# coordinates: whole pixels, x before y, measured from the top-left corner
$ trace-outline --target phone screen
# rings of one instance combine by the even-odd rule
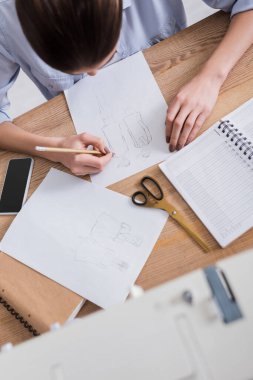
[[[27,191],[29,184],[29,180],[30,180],[33,161],[31,158],[26,158],[22,159],[14,159],[10,160],[6,174],[5,180],[3,186],[0,202],[0,213],[5,214],[13,214],[19,212],[22,207]]]

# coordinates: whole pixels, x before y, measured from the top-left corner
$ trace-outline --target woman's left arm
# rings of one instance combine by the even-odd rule
[[[232,18],[227,32],[220,44],[196,76],[184,86],[180,90],[176,96],[171,102],[168,109],[166,121],[166,141],[169,143],[170,151],[178,150],[193,140],[196,136],[201,127],[211,112],[216,102],[220,89],[228,74],[236,63],[253,42],[253,10],[235,14]]]

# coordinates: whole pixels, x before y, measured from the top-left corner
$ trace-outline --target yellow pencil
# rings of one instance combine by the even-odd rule
[[[67,153],[86,154],[96,155],[98,156],[105,155],[99,151],[93,150],[80,149],[62,148],[50,147],[36,146],[35,149],[36,151],[47,152],[52,152]]]

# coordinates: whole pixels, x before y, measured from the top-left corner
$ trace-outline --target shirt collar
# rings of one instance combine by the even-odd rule
[[[132,0],[123,0],[123,9],[125,9],[131,6],[131,4]]]

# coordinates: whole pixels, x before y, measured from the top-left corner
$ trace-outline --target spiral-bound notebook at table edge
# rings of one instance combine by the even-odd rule
[[[85,301],[82,297],[37,272],[0,251],[0,304],[18,321],[34,335],[38,335],[49,330],[51,325],[56,322],[62,324],[74,318],[84,303]]]
[[[6,300],[2,297],[0,295],[0,304],[4,307],[5,307],[8,312],[16,318],[20,323],[24,325],[24,329],[25,328],[35,336],[41,335],[40,334],[32,325],[28,323],[28,321],[23,318]]]

